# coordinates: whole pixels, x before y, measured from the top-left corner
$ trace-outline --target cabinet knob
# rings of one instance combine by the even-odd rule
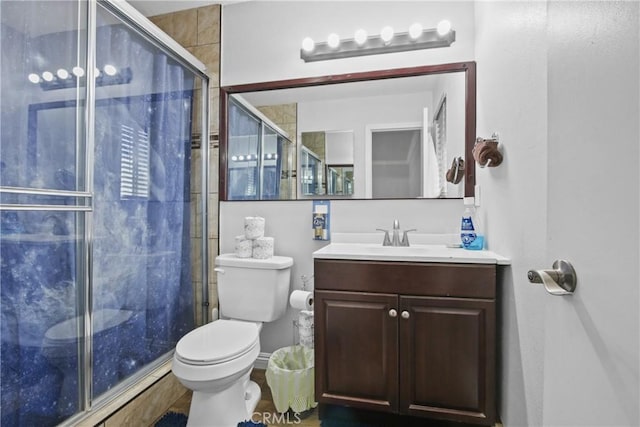
[[[394,309],[390,309],[389,312],[389,316],[393,318],[397,317],[397,311]]]
[[[408,319],[410,317],[410,313],[408,311],[404,311],[401,313],[401,317],[404,319]]]

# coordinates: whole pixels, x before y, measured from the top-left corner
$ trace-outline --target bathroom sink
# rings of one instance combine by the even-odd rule
[[[360,243],[333,243],[317,252],[313,255],[326,255],[343,256],[350,259],[381,259],[410,260],[416,258],[422,258],[446,248],[444,245],[415,245],[407,247],[405,246],[384,246],[380,244]]]
[[[427,254],[427,253],[435,250],[439,247],[435,245],[416,245],[407,247],[405,246],[393,246],[371,245],[357,245],[361,247],[354,248],[354,251],[361,251],[393,256],[418,256]]]
[[[486,250],[478,251],[472,251],[459,248],[455,248],[442,244],[417,244],[405,247],[384,246],[380,244],[366,243],[332,243],[313,253],[313,257],[317,259],[340,259],[418,262],[444,262],[467,263],[500,264],[508,264],[509,260],[494,253]]]

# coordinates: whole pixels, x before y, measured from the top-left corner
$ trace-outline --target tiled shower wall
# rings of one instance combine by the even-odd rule
[[[210,133],[217,136],[219,128],[220,45],[220,26],[221,8],[219,4],[150,17],[151,21],[188,50],[206,66],[210,80],[209,92],[210,100]],[[201,260],[199,247],[202,234],[201,219],[201,211],[203,200],[202,190],[199,179],[201,171],[201,149],[195,147],[192,151],[192,200],[196,201],[192,206],[191,220],[192,224],[191,230],[193,261],[193,283],[196,302],[196,325],[202,324],[202,293]],[[210,138],[210,174],[208,199],[209,205],[208,237],[209,249],[209,308],[218,306],[216,279],[213,269],[213,261],[218,253],[218,169],[219,149],[217,139]],[[199,120],[194,120],[194,134],[199,132]],[[200,99],[200,90],[195,97],[197,103]],[[203,144],[207,138],[201,138]]]

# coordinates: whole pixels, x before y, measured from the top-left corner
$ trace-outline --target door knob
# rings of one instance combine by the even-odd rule
[[[410,317],[410,313],[408,311],[404,311],[401,313],[401,317],[404,319],[408,319]]]
[[[573,293],[577,284],[577,280],[575,271],[572,265],[568,261],[560,260],[556,260],[553,264],[551,270],[529,270],[527,274],[528,279],[531,283],[538,284],[543,284],[545,288],[550,294],[557,295],[568,295]]]
[[[394,309],[390,309],[389,312],[389,316],[393,318],[397,317],[397,311]]]

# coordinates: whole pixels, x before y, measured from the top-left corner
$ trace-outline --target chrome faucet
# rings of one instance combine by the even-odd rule
[[[399,222],[396,218],[393,223],[393,231],[392,246],[397,247],[395,246],[400,246],[400,239],[399,235],[400,229]]]
[[[393,231],[392,238],[389,237],[389,230],[379,229],[375,229],[385,233],[383,241],[383,246],[392,246],[396,247],[401,246],[410,246],[407,233],[412,231],[416,231],[416,229],[405,230],[403,234],[402,239],[400,239],[400,227],[399,222],[396,218],[393,223]]]
[[[410,246],[408,236],[408,232],[416,231],[416,229],[407,229],[409,230],[404,230],[402,239],[400,243],[400,246],[408,247]]]

